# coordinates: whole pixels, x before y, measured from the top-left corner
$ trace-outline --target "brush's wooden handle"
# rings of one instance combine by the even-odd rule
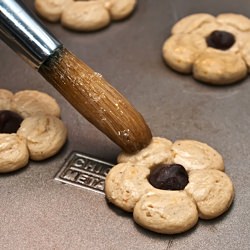
[[[51,59],[47,61],[40,67],[39,72],[90,122],[105,134],[125,151],[129,153],[133,153],[147,146],[152,138],[151,132],[140,113],[138,113],[132,105],[115,89],[98,73],[95,72],[84,63],[66,49],[62,49],[59,53],[53,55]]]

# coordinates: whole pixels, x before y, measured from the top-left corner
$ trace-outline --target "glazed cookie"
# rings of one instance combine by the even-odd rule
[[[100,29],[105,27],[109,25],[112,20],[121,20],[125,18],[132,13],[135,8],[137,1],[135,0],[85,0],[81,1],[73,0],[35,0],[35,8],[38,14],[47,20],[53,22],[60,20],[63,26],[73,30],[82,31],[91,31]]]
[[[154,138],[148,147],[137,153],[130,156],[124,153],[119,154],[118,160],[124,163],[119,163],[112,168],[106,177],[105,186],[106,197],[110,202],[128,212],[133,212],[134,221],[148,230],[164,234],[173,234],[185,232],[195,226],[199,217],[203,219],[212,219],[227,211],[233,201],[234,193],[233,185],[229,177],[223,172],[224,168],[223,160],[220,154],[214,149],[207,144],[192,140],[179,140],[173,143],[165,138]]]
[[[45,93],[37,91],[31,90],[20,91],[15,94],[4,89],[0,89],[0,96],[5,97],[1,99],[0,122],[0,134],[1,138],[0,153],[0,172],[11,172],[27,165],[29,157],[33,160],[43,160],[52,156],[58,152],[64,144],[67,137],[67,131],[65,126],[59,118],[60,116],[60,109],[55,99]]]
[[[176,71],[183,73],[193,73],[194,78],[203,82],[214,84],[229,84],[234,83],[246,77],[250,66],[249,60],[250,19],[242,15],[230,13],[221,14],[216,17],[205,13],[199,13],[185,17],[177,22],[173,27],[171,31],[171,35],[165,42],[162,49],[163,57],[167,64]]]
[[[224,171],[224,162],[222,157],[218,152],[208,145],[194,140],[178,140],[173,143],[171,149],[173,157],[172,161],[177,164],[180,164],[184,166],[187,171],[198,169],[217,169],[223,171]]]
[[[167,139],[158,137],[153,137],[151,142],[147,147],[136,153],[131,155],[124,152],[118,155],[117,161],[118,163],[122,163],[126,162],[139,164],[140,163],[142,165],[149,164],[150,166],[154,166],[160,163],[169,163],[169,159],[171,159],[170,154],[171,154],[170,149],[172,145],[171,141]]]

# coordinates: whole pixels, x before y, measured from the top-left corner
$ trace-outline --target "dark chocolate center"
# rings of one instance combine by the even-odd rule
[[[0,110],[0,133],[16,133],[20,125],[23,120],[23,118],[18,114],[14,112],[7,110]]]
[[[207,45],[216,49],[225,50],[229,49],[235,42],[235,38],[233,34],[230,33],[225,31],[221,31],[215,30],[207,37],[206,38]]]
[[[151,172],[148,179],[151,185],[155,187],[156,188],[166,190],[183,190],[188,183],[188,175],[185,169],[182,165],[176,164],[166,165],[168,164],[161,164],[154,168]]]

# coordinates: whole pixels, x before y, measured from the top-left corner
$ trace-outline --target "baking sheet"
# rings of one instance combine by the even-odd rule
[[[108,205],[103,194],[59,182],[53,179],[72,152],[76,151],[110,163],[115,163],[119,148],[75,111],[38,73],[34,71],[19,58],[4,44],[0,41],[0,87],[16,91],[27,89],[35,89],[46,92],[56,98],[62,108],[62,118],[67,126],[69,133],[67,143],[59,154],[51,159],[41,162],[30,162],[28,166],[22,170],[11,174],[0,175],[0,249],[139,249],[182,249],[249,249],[250,245],[249,235],[250,223],[249,163],[250,121],[249,101],[250,89],[250,77],[239,84],[225,87],[213,87],[196,82],[192,77],[179,75],[166,67],[161,56],[161,48],[164,41],[168,36],[172,25],[179,19],[192,13],[205,12],[216,14],[227,12],[239,13],[250,17],[250,5],[244,0],[226,0],[222,1],[208,0],[198,1],[174,0],[140,0],[135,14],[125,21],[114,23],[102,31],[90,33],[77,33],[64,29],[58,24],[43,23],[64,43],[64,45],[98,72],[102,73],[105,78],[132,102],[145,118],[155,136],[167,137],[172,140],[188,138],[206,142],[216,149],[224,156],[226,171],[235,184],[236,196],[232,208],[224,215],[212,221],[200,221],[196,227],[188,232],[177,236],[167,236],[149,232],[134,224],[131,215]],[[33,1],[25,0],[26,5],[33,10]]]

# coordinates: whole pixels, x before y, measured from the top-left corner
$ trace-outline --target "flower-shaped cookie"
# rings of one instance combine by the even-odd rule
[[[154,137],[151,143],[148,147],[133,155],[122,153],[118,156],[118,164],[112,168],[106,178],[105,185],[105,191],[107,199],[112,203],[126,211],[133,212],[134,219],[139,225],[155,232],[166,234],[174,234],[186,231],[194,226],[197,222],[199,217],[203,219],[212,219],[224,213],[230,206],[233,200],[234,194],[233,184],[227,175],[223,172],[224,168],[224,164],[221,155],[207,144],[191,140],[178,140],[173,143],[167,139]]]
[[[250,67],[250,19],[242,15],[229,13],[221,14],[216,17],[209,14],[202,13],[195,14],[185,17],[175,24],[171,31],[171,36],[165,42],[163,46],[163,56],[167,64],[176,71],[183,73],[193,73],[194,78],[207,83],[216,84],[230,84],[238,81],[246,77]]]
[[[100,29],[105,27],[110,24],[111,20],[120,20],[126,18],[135,8],[137,0],[84,0],[80,1],[72,0],[35,0],[35,8],[38,14],[47,20],[52,22],[61,21],[63,26],[73,30],[82,31],[91,31]]]
[[[0,89],[0,173],[9,172],[19,169],[27,165],[29,158],[33,160],[43,160],[52,156],[58,152],[65,143],[67,136],[67,130],[63,122],[59,119],[60,115],[60,108],[56,101],[52,97],[45,93],[33,90],[28,90],[20,91],[14,94],[10,91],[5,89]]]

